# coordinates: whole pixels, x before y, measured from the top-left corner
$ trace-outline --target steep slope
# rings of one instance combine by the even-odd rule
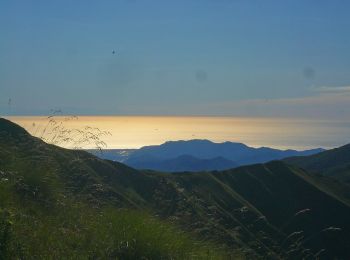
[[[246,166],[227,171],[214,173],[199,177],[200,174],[181,174],[182,182],[186,190],[191,190],[199,193],[198,197],[205,198],[225,213],[232,214],[239,218],[250,218],[250,225],[255,225],[261,221],[267,221],[282,233],[290,234],[299,231],[293,239],[298,240],[307,248],[320,249],[324,248],[328,251],[328,258],[339,252],[345,260],[350,251],[346,249],[350,241],[349,237],[350,227],[348,222],[349,212],[349,202],[342,201],[332,192],[323,190],[323,186],[315,186],[316,182],[314,178],[298,168],[292,167],[277,161],[261,165]],[[237,205],[233,205],[234,201],[241,201],[244,207],[237,210]],[[220,187],[211,186],[210,190],[204,183],[210,184],[217,183]],[[330,227],[341,228],[341,231],[336,229],[326,230]],[[240,212],[240,216],[235,215],[236,211]]]
[[[159,171],[173,172],[190,171],[195,172],[200,171],[223,170],[236,167],[236,163],[222,157],[217,157],[210,159],[199,159],[193,156],[189,155],[183,155],[170,159],[161,159],[143,158],[143,160],[131,158],[131,159],[125,161],[126,164],[137,169],[147,169]]]
[[[13,186],[14,196],[19,197],[21,201],[35,201],[44,205],[51,205],[53,201],[63,203],[67,199],[87,203],[93,208],[107,207],[135,209],[145,211],[149,211],[180,226],[184,229],[194,233],[201,237],[223,242],[230,248],[230,253],[238,249],[244,251],[245,255],[257,257],[261,254],[276,254],[272,249],[266,248],[260,251],[258,240],[252,231],[247,230],[235,232],[235,236],[218,224],[216,218],[208,222],[208,210],[206,201],[199,205],[191,194],[182,190],[176,179],[171,175],[137,171],[122,164],[110,161],[102,160],[86,152],[80,151],[73,151],[46,144],[37,138],[30,136],[25,130],[6,120],[0,118],[0,167],[4,180],[13,179]],[[231,219],[230,223],[235,226],[240,226],[239,220]],[[242,201],[236,204],[238,208],[243,207]],[[267,225],[267,233],[274,229]],[[3,197],[13,197],[6,192]],[[269,243],[274,244],[271,237]]]
[[[83,151],[72,151],[51,145],[48,145],[37,138],[30,136],[25,130],[7,122],[2,119],[0,122],[0,138],[1,144],[0,155],[0,165],[6,165],[10,167],[33,169],[41,168],[56,169],[51,173],[63,183],[66,189],[71,191],[78,195],[82,193],[108,199],[110,197],[121,205],[134,205],[138,201],[143,201],[142,197],[135,193],[131,197],[127,196],[127,186],[140,184],[144,185],[148,184],[149,178],[142,173],[117,162],[104,161]],[[97,186],[102,185],[103,189]]]
[[[286,157],[285,161],[291,164],[296,165],[305,169],[313,173],[319,173],[326,176],[332,177],[350,184],[350,144],[344,146],[330,150],[322,152],[321,153],[309,156],[303,156],[287,158]]]
[[[159,259],[184,259],[199,255],[204,258],[210,255],[220,259],[224,256],[216,250],[216,247],[193,239],[193,234],[187,234],[172,225],[150,215],[147,192],[157,185],[156,180],[121,164],[101,160],[85,152],[71,151],[46,144],[40,140],[31,136],[21,128],[4,119],[0,119],[0,259]]]
[[[138,149],[105,149],[101,151],[102,150],[92,149],[85,150],[100,158],[110,160],[119,162],[123,162],[129,158],[131,154],[135,152]]]
[[[68,150],[46,144],[40,140],[31,136],[21,128],[8,121],[0,119],[0,168],[3,180],[10,179],[15,180],[14,196],[21,198],[31,198],[47,205],[54,197],[62,212],[61,203],[67,203],[66,198],[73,200],[86,201],[91,208],[99,208],[104,207],[142,209],[178,225],[198,237],[216,241],[227,246],[230,252],[240,251],[249,259],[299,259],[307,256],[311,258],[321,249],[323,259],[348,259],[350,255],[348,247],[350,235],[349,225],[350,209],[346,199],[341,198],[334,190],[335,186],[327,186],[327,180],[323,180],[320,186],[317,178],[309,175],[301,169],[277,161],[268,163],[242,167],[231,170],[219,172],[179,173],[173,174],[159,173],[151,171],[138,171],[119,163],[101,160],[85,152]]]

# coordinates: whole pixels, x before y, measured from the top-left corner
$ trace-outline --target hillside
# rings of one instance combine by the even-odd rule
[[[183,155],[170,159],[158,159],[149,157],[137,158],[132,158],[126,161],[128,165],[137,169],[147,169],[159,171],[172,172],[190,171],[195,172],[201,171],[222,170],[233,168],[237,166],[237,164],[229,160],[222,157],[217,157],[210,159],[199,159],[193,156],[189,155]]]
[[[138,149],[105,149],[101,151],[102,150],[94,149],[88,149],[85,151],[87,151],[100,158],[110,160],[119,162],[123,162],[133,153]]]
[[[0,208],[11,222],[3,222],[3,228],[13,224],[15,241],[22,242],[21,246],[11,241],[11,248],[24,248],[16,252],[29,252],[41,244],[48,245],[56,250],[58,255],[75,250],[88,256],[94,255],[103,256],[104,248],[114,248],[116,240],[121,245],[111,251],[109,256],[129,252],[129,254],[146,250],[149,256],[160,255],[182,259],[189,256],[179,255],[179,252],[199,255],[204,252],[211,252],[213,258],[222,258],[223,254],[218,252],[217,244],[221,245],[219,251],[224,251],[226,255],[251,259],[298,259],[304,257],[314,258],[318,254],[325,259],[349,259],[350,251],[347,246],[350,242],[350,208],[346,198],[339,197],[336,185],[328,185],[325,179],[320,186],[317,178],[298,168],[278,161],[241,167],[232,170],[208,172],[167,174],[150,171],[138,171],[116,162],[102,160],[86,152],[69,150],[46,144],[40,140],[31,136],[20,127],[4,119],[0,119],[0,141],[1,201]],[[110,230],[119,230],[120,226],[108,227],[105,223],[110,223],[112,219],[124,219],[125,226],[132,227],[135,223],[138,232],[131,232],[127,239],[119,239],[121,235],[111,235]],[[120,209],[132,210],[133,223],[125,222],[126,217],[120,214]],[[169,234],[163,239],[173,250],[161,243],[162,239],[158,239],[161,233]],[[186,232],[183,238],[174,230],[173,226],[180,228]],[[61,240],[66,234],[74,234],[75,240]],[[96,246],[87,243],[91,236],[95,237]],[[130,247],[128,242],[136,240],[135,235],[140,243]],[[196,239],[210,241],[202,244],[190,242]],[[156,229],[155,233],[149,232],[158,225],[165,229]],[[33,233],[36,236],[29,240],[27,235]],[[104,245],[96,241],[108,241]],[[85,252],[90,246],[92,251]],[[151,244],[142,242],[150,240]],[[52,233],[51,240],[47,237]],[[145,231],[145,226],[151,227]],[[159,225],[159,221],[166,223]]]
[[[158,218],[150,211],[152,207],[147,192],[157,185],[156,180],[121,164],[101,160],[85,152],[68,150],[47,144],[31,136],[19,126],[0,118],[0,259],[167,259],[188,259],[194,256],[211,257],[221,259],[223,255],[221,249],[180,230],[178,226]]]
[[[285,159],[285,161],[291,164],[296,165],[305,169],[313,173],[317,173],[337,179],[345,182],[350,184],[350,143],[348,145],[322,152],[321,153],[309,156],[305,156],[293,157]]]

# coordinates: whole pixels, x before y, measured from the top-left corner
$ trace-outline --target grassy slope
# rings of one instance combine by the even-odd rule
[[[291,164],[296,165],[305,169],[311,172],[323,174],[323,175],[333,177],[337,179],[345,182],[350,184],[350,144],[344,146],[330,150],[319,153],[311,156],[299,157],[293,157],[285,159],[285,161]]]
[[[50,258],[61,259],[113,258],[124,259],[173,259],[184,259],[198,257],[224,258],[216,246],[194,240],[190,234],[184,233],[167,221],[162,221],[150,215],[146,191],[155,185],[155,180],[124,165],[100,160],[84,152],[75,152],[48,145],[37,139],[30,136],[21,128],[0,119],[0,259],[15,258],[46,259]]]
[[[336,185],[327,186],[327,180],[319,181],[297,168],[289,166],[281,162],[273,162],[262,165],[253,165],[222,172],[166,174],[148,171],[140,172],[120,164],[101,160],[85,152],[72,151],[45,144],[39,140],[30,136],[22,129],[6,121],[0,119],[0,167],[8,176],[2,178],[13,179],[13,186],[2,189],[1,196],[11,198],[14,191],[19,201],[13,201],[8,205],[2,204],[1,208],[15,207],[24,201],[36,201],[45,208],[51,205],[53,200],[59,212],[72,212],[78,216],[76,203],[86,205],[93,211],[86,216],[105,215],[99,211],[105,207],[134,209],[138,212],[147,211],[176,224],[200,237],[224,243],[234,251],[238,249],[250,258],[294,258],[311,254],[305,248],[313,248],[313,255],[322,248],[326,248],[325,256],[349,258],[350,254],[345,246],[349,241],[349,225],[346,221],[350,216],[350,210],[344,199],[334,191]],[[90,225],[102,226],[105,221],[102,216],[101,221],[82,220]],[[287,236],[295,231],[303,231],[304,240],[301,236],[292,239]],[[321,231],[330,226],[342,227],[342,231],[336,232]],[[312,209],[304,214],[295,214],[303,209]],[[62,203],[71,205],[67,210],[62,207]],[[94,234],[100,227],[89,232]]]
[[[327,186],[325,181],[321,182],[298,168],[289,166],[277,161],[261,165],[261,164],[237,168],[232,170],[209,174],[205,177],[201,174],[182,174],[183,183],[190,183],[190,189],[200,192],[198,196],[214,202],[210,203],[223,211],[222,216],[228,213],[240,221],[243,227],[248,229],[253,234],[260,233],[262,229],[265,234],[260,237],[261,246],[274,247],[265,237],[273,237],[268,231],[265,221],[279,231],[285,234],[290,234],[296,231],[303,231],[304,238],[313,238],[302,244],[308,248],[327,248],[330,257],[338,252],[347,256],[350,252],[345,252],[348,244],[350,243],[349,236],[350,231],[348,221],[350,215],[348,201],[332,190],[335,186]],[[342,233],[337,237],[320,231],[330,226],[343,227]],[[233,202],[240,203],[244,208],[240,208]],[[274,239],[280,239],[278,234],[271,232],[275,235]],[[295,214],[306,209],[305,213]],[[215,182],[210,182],[208,178],[214,179]],[[214,183],[218,183],[218,187],[213,187]],[[212,186],[209,189],[207,183]]]

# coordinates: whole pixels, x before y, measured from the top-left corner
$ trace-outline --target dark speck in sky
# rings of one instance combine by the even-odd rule
[[[303,76],[307,79],[312,79],[314,78],[316,73],[315,74],[315,70],[311,67],[307,67],[303,69]]]
[[[208,76],[206,71],[204,70],[197,70],[195,73],[195,77],[198,82],[202,82],[206,81]]]

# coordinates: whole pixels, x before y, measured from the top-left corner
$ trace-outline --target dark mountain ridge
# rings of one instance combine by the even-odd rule
[[[193,156],[184,154],[174,158],[168,159],[158,159],[150,156],[146,157],[138,158],[131,158],[125,162],[130,166],[139,169],[148,169],[167,172],[179,172],[188,171],[195,172],[202,171],[223,170],[232,168],[237,167],[237,164],[229,160],[222,157],[217,157],[209,159],[199,159]]]
[[[240,167],[225,171],[168,174],[149,171],[138,171],[119,163],[100,159],[86,152],[69,150],[46,144],[39,139],[31,136],[21,128],[6,120],[0,118],[0,171],[10,173],[21,184],[17,189],[13,190],[14,194],[27,194],[26,196],[33,196],[32,190],[28,193],[28,186],[20,176],[37,175],[44,170],[44,179],[58,181],[62,196],[87,201],[92,208],[104,205],[117,208],[130,208],[147,210],[161,218],[181,226],[185,230],[199,237],[216,241],[227,246],[232,251],[239,250],[249,259],[299,259],[305,257],[313,259],[320,250],[325,249],[321,256],[325,259],[348,259],[350,255],[348,247],[350,240],[350,208],[347,199],[340,197],[336,185],[328,185],[326,178],[320,182],[318,178],[297,167],[279,161]],[[35,196],[47,190],[35,190]]]
[[[287,158],[283,160],[291,164],[296,165],[305,169],[312,173],[316,173],[331,177],[350,184],[350,144],[349,144],[333,149],[309,156],[300,156]]]

